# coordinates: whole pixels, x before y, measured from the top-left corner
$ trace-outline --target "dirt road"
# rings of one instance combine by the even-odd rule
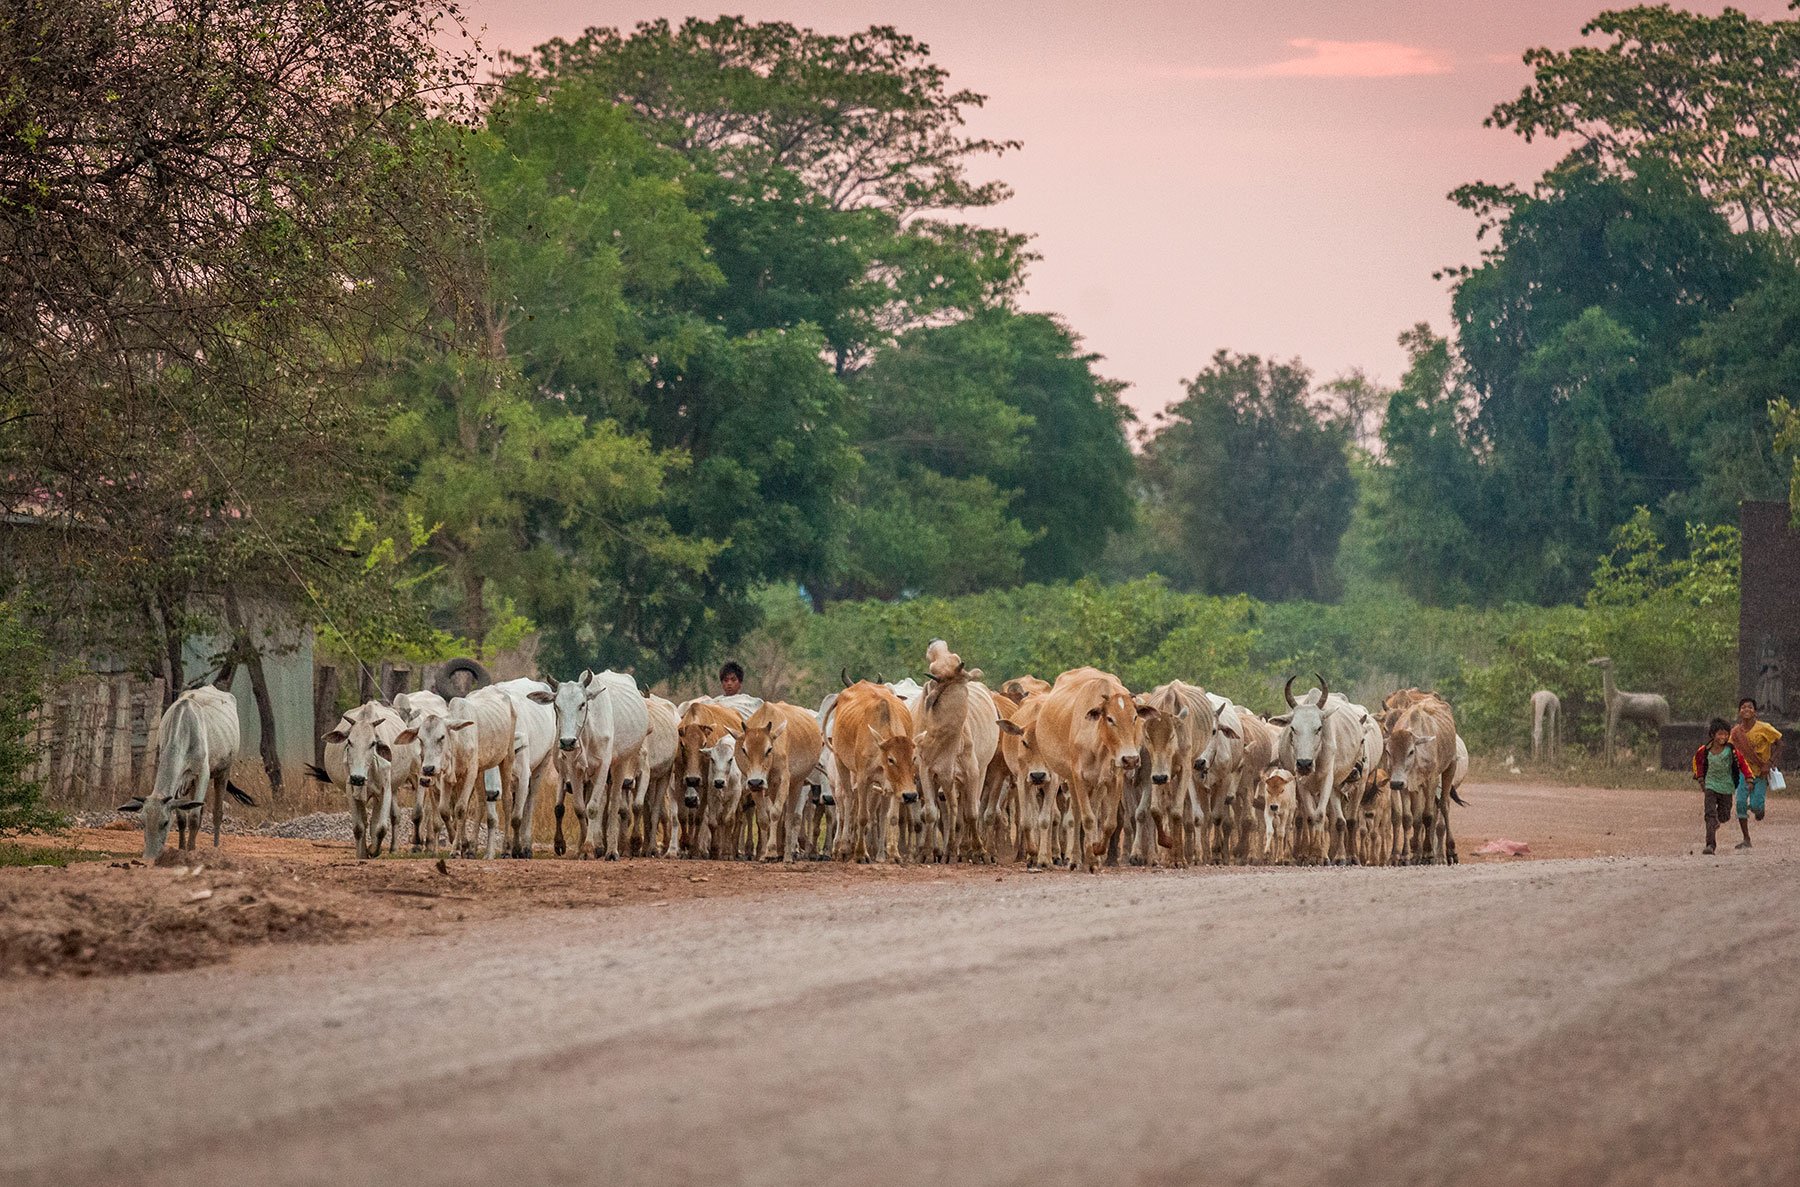
[[[1772,820],[1752,853],[1689,857],[1676,834],[1657,856],[1469,864],[1455,869],[1307,870],[848,881],[698,901],[533,912],[400,939],[259,949],[212,968],[153,976],[0,983],[0,1181],[12,1183],[577,1183],[1011,1182],[1292,1183],[1792,1183],[1800,1172],[1800,1046],[1789,1021],[1800,1013],[1800,830]]]

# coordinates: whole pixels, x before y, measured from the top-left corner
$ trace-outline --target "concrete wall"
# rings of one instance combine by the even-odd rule
[[[277,752],[291,779],[297,778],[301,764],[313,762],[313,637],[310,629],[283,624],[271,607],[251,601],[244,608],[249,624],[265,649],[263,662],[276,728]],[[248,673],[240,666],[229,689],[237,702],[241,732],[241,754],[253,760],[260,754],[261,738],[259,719]],[[217,658],[229,641],[221,637],[195,636],[184,647],[184,683],[213,674],[217,669]]]

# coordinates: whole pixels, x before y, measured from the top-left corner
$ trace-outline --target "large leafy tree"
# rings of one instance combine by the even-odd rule
[[[444,211],[438,163],[422,154],[410,128],[427,105],[449,101],[468,77],[467,62],[439,47],[456,22],[449,5],[172,0],[154,5],[25,0],[0,13],[0,504],[30,527],[6,533],[9,572],[49,602],[50,641],[60,649],[102,649],[164,676],[172,693],[182,685],[182,648],[201,610],[246,590],[285,602],[297,617],[317,621],[368,572],[340,547],[351,516],[382,480],[364,447],[378,417],[359,397],[372,344],[417,328],[397,270]]]
[[[1358,492],[1346,458],[1350,432],[1342,421],[1319,414],[1312,397],[1310,374],[1304,365],[1221,351],[1187,386],[1186,397],[1166,411],[1144,445],[1142,468],[1155,551],[1152,563],[1181,585],[1215,593],[1245,592],[1264,599],[1327,598],[1336,593],[1336,561],[1340,539],[1349,523]]]
[[[1485,543],[1509,556],[1512,572],[1534,600],[1564,601],[1584,591],[1593,559],[1636,504],[1659,506],[1692,482],[1687,455],[1654,414],[1649,395],[1674,374],[1680,343],[1757,281],[1768,265],[1754,242],[1733,233],[1724,219],[1674,171],[1647,160],[1633,176],[1610,175],[1591,162],[1578,161],[1550,172],[1530,196],[1467,189],[1460,198],[1494,220],[1495,239],[1482,264],[1458,279],[1453,302],[1460,352],[1478,400],[1473,425],[1485,447],[1488,503],[1498,509]]]
[[[1561,50],[1538,47],[1524,56],[1535,77],[1516,99],[1496,106],[1488,125],[1513,128],[1525,137],[1573,138],[1576,149],[1618,171],[1631,171],[1648,160],[1670,166],[1746,229],[1791,230],[1800,219],[1800,20],[1759,21],[1732,7],[1716,15],[1690,12],[1663,5],[1644,5],[1604,12],[1580,28],[1581,36],[1598,41]]]
[[[951,325],[914,330],[882,352],[851,388],[860,422],[856,433],[869,462],[850,536],[850,580],[840,593],[959,592],[1024,580],[1051,581],[1077,577],[1096,565],[1111,535],[1131,526],[1133,465],[1123,431],[1129,413],[1118,400],[1119,385],[1095,374],[1096,356],[1082,353],[1069,330],[1051,316],[993,310]],[[911,535],[917,545],[896,546],[896,540]]]

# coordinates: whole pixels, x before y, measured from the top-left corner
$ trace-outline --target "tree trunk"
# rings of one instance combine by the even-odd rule
[[[153,612],[153,622],[161,642],[161,659],[164,671],[163,709],[167,709],[184,689],[183,640],[170,608],[166,593],[158,592]]]
[[[226,618],[234,634],[233,649],[235,659],[247,669],[258,714],[261,756],[273,795],[279,799],[283,786],[282,771],[276,737],[276,724],[260,650],[251,637],[234,590],[228,589],[225,596]]]
[[[325,736],[333,727],[337,719],[336,707],[339,689],[339,672],[336,666],[326,665],[318,668],[315,681],[314,706],[314,765],[322,767],[324,759]]]
[[[480,654],[482,642],[486,633],[484,598],[485,575],[471,565],[465,572],[463,578],[463,600],[462,615],[465,634],[478,651],[475,658],[485,659],[485,655]]]

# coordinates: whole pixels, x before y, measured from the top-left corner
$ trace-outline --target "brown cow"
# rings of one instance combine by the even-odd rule
[[[839,801],[840,821],[833,854],[837,859],[867,862],[882,858],[898,861],[897,834],[888,834],[888,819],[899,803],[918,803],[912,716],[897,695],[883,685],[864,680],[851,685],[838,695],[832,714],[832,782]]]
[[[1390,697],[1383,766],[1389,771],[1389,782],[1395,797],[1405,797],[1404,820],[1408,843],[1401,847],[1414,864],[1427,864],[1439,858],[1451,864],[1457,860],[1454,838],[1449,829],[1448,812],[1457,773],[1457,727],[1451,706],[1435,694],[1407,690]]]
[[[740,795],[726,771],[714,769],[713,748],[728,735],[741,743],[744,720],[735,709],[698,699],[683,706],[677,732],[679,753],[675,763],[682,776],[682,808],[678,820],[690,854],[699,857],[735,857],[737,853]]]
[[[1202,688],[1175,680],[1154,690],[1144,701],[1158,711],[1143,721],[1142,762],[1134,778],[1125,784],[1125,847],[1131,864],[1161,864],[1161,850],[1170,849],[1170,864],[1178,868],[1187,864],[1195,818],[1191,786],[1194,776],[1193,764],[1213,732],[1214,705]]]
[[[1050,837],[1051,822],[1057,811],[1057,782],[1036,741],[1035,725],[1045,702],[1043,695],[1034,695],[1020,703],[1008,717],[996,720],[1000,732],[1000,752],[1008,770],[1014,821],[1017,832],[1016,859],[1024,861],[1028,870],[1048,867],[1056,859]]]
[[[754,805],[763,861],[796,860],[806,796],[805,781],[821,757],[823,737],[814,713],[798,706],[766,700],[745,722],[737,761]]]
[[[1052,774],[1066,785],[1079,826],[1082,863],[1089,872],[1097,872],[1118,830],[1124,783],[1141,765],[1142,719],[1157,714],[1156,708],[1135,701],[1117,677],[1090,667],[1063,672],[1043,699],[1043,705],[1028,738]]]

